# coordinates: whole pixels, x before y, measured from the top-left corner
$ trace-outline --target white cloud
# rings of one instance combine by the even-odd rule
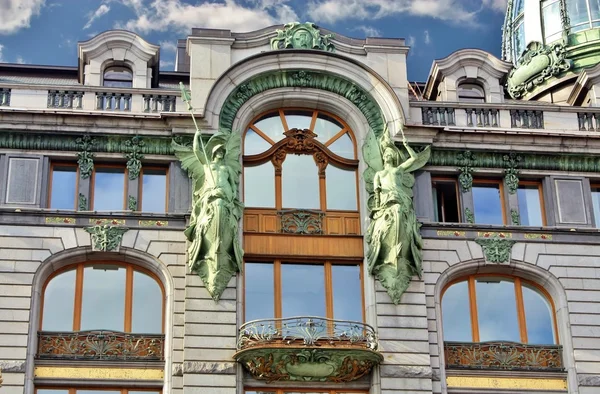
[[[0,34],[9,34],[14,33],[20,29],[29,27],[32,16],[39,14],[41,9],[45,2],[45,0],[0,0]]]
[[[22,56],[18,55],[16,59],[16,63],[19,64],[27,64],[27,63]]]
[[[105,4],[101,4],[95,12],[88,14],[88,18],[89,18],[86,24],[84,25],[83,30],[90,28],[94,21],[106,14],[110,11],[110,7],[109,6]]]
[[[413,36],[411,35],[410,34],[406,40],[406,45],[412,48],[414,48],[416,44],[416,38]]]
[[[124,4],[132,8],[136,15],[135,19],[128,20],[124,23],[117,23],[116,27],[128,29],[140,33],[147,33],[153,31],[174,31],[181,34],[189,33],[192,27],[199,27],[228,29],[238,32],[250,31],[277,24],[299,19],[294,10],[288,4],[284,4],[290,0],[275,1],[271,0],[254,1],[250,6],[246,7],[240,4],[235,0],[225,0],[223,4],[206,1],[193,5],[185,3],[181,0],[154,0],[148,4],[142,4],[142,0],[126,0]]]
[[[2,56],[2,51],[4,47],[1,43],[0,46],[0,63],[3,62],[4,62],[3,55]]]
[[[174,61],[170,61],[162,60],[161,58],[160,63],[160,67],[161,69],[172,68],[174,67]]]
[[[424,33],[424,41],[427,45],[431,44],[431,39],[430,34],[428,30],[425,30]]]
[[[177,50],[177,46],[175,42],[169,41],[162,41],[159,43],[161,50],[162,51],[167,52],[171,52],[175,53]]]
[[[456,24],[468,22],[472,26],[477,26],[475,19],[476,15],[484,8],[489,8],[496,11],[505,11],[502,4],[506,5],[506,0],[484,0],[478,5],[476,1],[464,0],[312,0],[308,5],[307,13],[312,20],[329,23],[334,23],[338,21],[351,19],[360,20],[374,20],[401,14],[439,19],[447,22]]]
[[[362,31],[365,35],[367,37],[379,37],[381,36],[381,32],[377,29],[371,26],[360,25],[351,30],[357,30]]]

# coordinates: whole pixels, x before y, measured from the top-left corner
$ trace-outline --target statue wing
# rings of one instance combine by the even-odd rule
[[[379,141],[373,130],[370,130],[367,134],[365,141],[362,147],[363,158],[365,161],[368,167],[363,174],[365,180],[367,192],[372,195],[374,191],[373,181],[376,173],[383,169],[383,160]]]
[[[180,160],[181,166],[184,170],[186,170],[190,178],[194,179],[195,188],[204,184],[204,167],[198,156],[197,157],[192,148],[184,145],[181,145],[173,141],[172,146],[175,156]],[[200,153],[200,158],[206,159],[202,153]]]
[[[237,131],[235,131],[230,133],[226,141],[226,150],[225,159],[228,167],[233,171],[236,176],[235,178],[236,186],[239,186],[239,181],[242,168],[241,166],[240,159],[241,155],[242,133]]]
[[[431,151],[430,146],[427,146],[424,150],[418,153],[417,152],[417,157],[415,161],[404,171],[408,172],[412,172],[417,170],[425,166],[429,159],[431,155]]]

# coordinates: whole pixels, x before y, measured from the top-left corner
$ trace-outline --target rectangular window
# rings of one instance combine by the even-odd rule
[[[447,222],[456,223],[460,222],[460,208],[458,195],[459,195],[458,183],[455,179],[445,178],[434,178],[432,181],[432,196],[434,204],[434,221],[439,222]]]
[[[519,209],[520,223],[521,225],[530,226],[543,226],[546,224],[543,203],[542,185],[538,182],[527,182],[520,182],[517,192]]]
[[[477,180],[473,182],[472,191],[474,210],[474,220],[476,224],[484,224],[501,225],[505,224],[504,200],[503,195],[503,187],[501,181],[492,180],[488,181]]]
[[[94,171],[93,188],[93,200],[92,209],[98,211],[116,211],[125,209],[126,175],[126,169],[123,167],[102,167],[98,166]]]
[[[341,264],[329,262],[321,263],[293,263],[276,260],[275,262],[245,262],[245,321],[260,319],[281,318],[297,316],[316,316],[346,320],[363,321],[363,303],[361,270],[359,264]]]
[[[142,168],[140,203],[138,209],[141,207],[141,211],[148,212],[166,212],[167,208],[167,173],[166,169],[150,168]]]
[[[76,209],[77,193],[77,181],[78,177],[77,166],[72,164],[57,164],[52,164],[51,172],[49,200],[48,207],[52,209],[67,209],[71,210]]]
[[[591,186],[592,202],[595,221],[595,226],[596,228],[600,228],[600,184],[596,184]]]

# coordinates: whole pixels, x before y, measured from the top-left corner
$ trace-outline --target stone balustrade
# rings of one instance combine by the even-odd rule
[[[79,91],[48,90],[48,108],[80,109],[82,109],[83,105],[83,98],[84,92]]]
[[[9,106],[10,104],[11,89],[7,88],[0,88],[0,106]]]

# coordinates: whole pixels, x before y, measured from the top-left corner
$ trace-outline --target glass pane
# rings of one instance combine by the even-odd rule
[[[595,220],[595,224],[596,228],[600,228],[600,189],[596,189],[598,188],[592,190],[592,196],[593,208]]]
[[[553,325],[552,310],[548,300],[535,289],[527,285],[523,285],[522,289],[525,313],[528,339],[528,344],[555,344],[555,339]]]
[[[286,119],[287,124],[289,129],[297,128],[298,129],[309,129],[312,118],[313,112],[311,111],[300,111],[286,110],[284,112]]]
[[[445,342],[446,341],[472,342],[472,333],[468,284],[467,280],[450,286],[444,293],[442,301],[443,334]]]
[[[120,331],[124,331],[125,286],[125,268],[107,264],[97,264],[93,266],[88,266],[84,268],[81,320],[81,330],[89,330],[102,329]]]
[[[344,170],[329,164],[326,169],[326,185],[327,209],[342,210],[357,210],[357,191],[356,186],[357,182],[356,173],[354,170]]]
[[[497,184],[492,184],[488,185],[473,185],[472,190],[474,209],[475,223],[482,224],[504,224],[502,209],[502,200],[500,194],[500,186]]]
[[[163,332],[162,327],[163,299],[162,291],[158,282],[153,278],[143,272],[134,271],[133,275],[132,312],[132,332],[137,333],[144,333],[159,334]]]
[[[589,21],[587,5],[587,0],[569,0],[567,3],[567,10],[571,25],[572,26],[580,25],[581,23],[585,23]],[[588,23],[582,28],[589,28]]]
[[[37,389],[36,392],[36,394],[67,394],[70,392],[66,389]]]
[[[246,133],[244,141],[244,155],[252,155],[256,154],[261,153],[269,149],[272,145],[268,142],[262,137],[251,129],[249,129]]]
[[[504,340],[516,342],[521,342],[517,315],[514,283],[494,278],[480,278],[476,280],[476,294],[480,341],[482,342],[489,341]]]
[[[551,37],[555,34],[562,31],[562,27],[560,17],[560,4],[557,0],[556,2],[552,3],[547,6],[544,6],[542,13],[543,13],[543,25],[544,35],[546,43],[551,43]]]
[[[257,121],[254,125],[262,132],[270,138],[275,142],[276,142],[284,138],[283,131],[283,124],[280,117],[278,112],[274,112],[276,113],[269,114],[262,118]]]
[[[334,313],[333,318],[342,320],[363,321],[362,287],[360,276],[360,267],[355,265],[354,266],[338,265],[332,265],[332,284]]]
[[[354,145],[349,135],[346,133],[336,140],[330,145],[328,147],[332,152],[345,158],[355,159]]]
[[[524,25],[524,24],[522,20],[521,20],[520,24],[514,29],[514,37],[515,59],[519,59],[525,49]]]
[[[76,167],[72,166],[61,167],[55,166],[52,172],[52,178],[50,208],[55,209],[75,209],[75,201],[77,177],[77,172]]]
[[[543,226],[542,211],[539,189],[537,185],[533,185],[531,186],[519,186],[518,191],[518,200],[520,220],[522,225],[531,226]]]
[[[73,319],[76,277],[76,270],[72,269],[56,276],[50,280],[46,286],[44,293],[44,297],[42,329],[48,331],[73,331]]]
[[[283,208],[314,209],[320,209],[320,204],[319,180],[317,167],[312,156],[308,155],[298,155],[288,154],[282,166],[282,200]]]
[[[282,317],[305,316],[316,316],[325,317],[326,315],[325,300],[324,265],[296,264],[281,264],[282,310]]]
[[[275,316],[274,303],[275,296],[274,291],[274,267],[272,263],[247,263],[245,265],[245,321],[267,318],[271,318]]]
[[[325,143],[340,132],[343,127],[338,121],[333,118],[323,114],[319,114],[316,121],[313,131],[317,136],[317,140],[323,143]]]
[[[244,203],[246,207],[254,207],[275,208],[275,175],[274,168],[271,162],[268,162],[261,165],[253,167],[244,167]]]
[[[513,17],[519,16],[518,15],[522,12],[523,12],[525,0],[517,0],[515,1],[514,10]]]
[[[590,8],[591,20],[596,20],[600,19],[600,1],[598,0],[590,0],[589,2]]]
[[[159,212],[161,213],[166,212],[167,176],[165,170],[155,170],[150,169],[146,170],[143,170],[142,181],[142,205],[141,210],[147,212]]]
[[[94,191],[93,209],[99,211],[123,210],[124,200],[125,174],[124,168],[97,168],[95,172]]]

